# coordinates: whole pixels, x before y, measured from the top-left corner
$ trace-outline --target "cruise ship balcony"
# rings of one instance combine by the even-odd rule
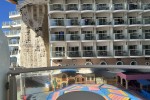
[[[49,5],[50,7],[49,6],[50,10],[49,8],[50,13],[64,13],[61,11],[64,11],[64,7],[63,4],[53,4]]]
[[[20,35],[20,30],[12,30],[10,31],[4,31],[4,34],[8,37],[19,37]]]
[[[121,40],[122,41],[127,39],[124,34],[120,33],[114,33],[114,40]]]
[[[67,34],[66,39],[68,41],[76,41],[80,40],[80,35],[78,34]]]
[[[64,19],[50,19],[50,28],[65,27],[65,24]]]
[[[150,49],[145,49],[144,52],[145,57],[146,56],[150,56]]]
[[[52,51],[51,54],[52,57],[57,58],[64,58],[65,56],[65,51]]]
[[[142,4],[142,9],[143,7],[144,12],[150,11],[150,4]]]
[[[63,32],[62,34],[51,34],[51,41],[64,41],[65,40],[65,36]]]
[[[6,29],[4,28],[8,29],[7,28],[9,29],[10,28],[16,28],[21,27],[21,22],[23,21],[19,20],[14,20],[16,21],[3,22],[2,27],[2,28]]]
[[[97,12],[105,12],[110,10],[110,5],[108,4],[97,4],[96,7]]]
[[[86,34],[82,34],[82,40],[96,40],[95,37],[95,35],[91,33],[92,34],[84,33]]]
[[[79,11],[79,5],[77,4],[67,4],[66,7],[66,11],[72,11],[70,12],[74,11],[72,12],[76,11]]]
[[[83,57],[96,57],[95,52],[92,50],[83,50]]]
[[[97,34],[97,40],[111,40],[111,37],[109,35],[105,34]]]
[[[131,33],[130,32],[129,39],[133,40],[131,39],[136,39],[137,40],[142,39],[142,35],[140,35],[137,33]]]
[[[97,50],[97,57],[106,57],[110,56],[107,50]]]
[[[10,45],[8,46],[18,46],[19,44],[19,40],[9,40],[8,44]]]
[[[150,15],[149,17],[143,18],[143,22],[144,26],[150,26]]]
[[[68,51],[67,53],[68,57],[81,57],[81,52],[79,51]]]
[[[114,18],[114,25],[122,26],[123,25],[127,25],[128,24],[126,19],[122,18]]]
[[[126,5],[121,3],[117,3],[113,5],[112,10],[115,12],[122,12],[127,11]]]
[[[132,3],[128,4],[128,10],[133,11],[131,10],[136,11],[141,11],[142,10],[140,4],[138,3]]]
[[[18,50],[11,50],[10,53],[11,58],[13,56],[17,56],[18,52]]]
[[[123,50],[114,50],[114,56],[128,56],[128,55],[127,51]]]
[[[129,51],[129,55],[132,56],[142,56],[141,52],[138,50],[134,49],[130,49]]]
[[[101,19],[97,19],[96,22],[97,27],[109,26],[108,27],[113,24],[111,23],[110,19],[106,18],[99,18]]]
[[[145,39],[150,39],[150,33],[145,33]]]
[[[90,27],[94,25],[95,25],[95,20],[93,19],[81,19],[81,22],[83,26],[82,27],[90,26]]]
[[[80,27],[80,20],[76,19],[66,19],[65,23],[66,21],[66,27]]]
[[[136,25],[141,26],[139,25],[143,24],[141,19],[137,18],[130,18],[129,16],[128,21],[129,26],[135,26],[133,25],[138,26]]]
[[[21,15],[19,11],[13,11],[9,12],[9,18],[12,19],[16,19],[21,18]]]
[[[93,4],[82,4],[81,7],[82,12],[86,12],[90,11],[90,12],[94,10],[93,8]]]

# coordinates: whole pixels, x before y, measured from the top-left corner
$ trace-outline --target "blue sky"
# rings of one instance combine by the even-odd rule
[[[5,21],[9,21],[10,20],[9,17],[9,12],[12,11],[16,10],[16,5],[10,3],[5,0],[0,0],[0,29],[2,26],[2,22]]]

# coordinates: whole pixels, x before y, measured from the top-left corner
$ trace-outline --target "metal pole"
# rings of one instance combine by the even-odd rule
[[[10,78],[10,84],[9,97],[10,97],[9,100],[17,100],[17,90],[16,77],[15,75],[11,75]]]

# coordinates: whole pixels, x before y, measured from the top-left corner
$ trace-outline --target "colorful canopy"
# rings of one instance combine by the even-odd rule
[[[133,95],[118,88],[110,85],[104,84],[105,85],[90,84],[92,85],[84,84],[85,85],[79,84],[75,84],[70,86],[69,86],[65,88],[58,90],[54,92],[52,92],[48,95],[47,100],[57,100],[58,97],[63,95],[64,94],[71,92],[80,91],[87,91],[95,93],[99,95],[100,95],[106,99],[104,100],[142,100],[137,97]]]
[[[13,4],[18,4],[18,0],[6,0],[9,2]]]

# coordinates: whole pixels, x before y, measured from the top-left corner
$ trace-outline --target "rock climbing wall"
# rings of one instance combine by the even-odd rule
[[[49,40],[48,23],[48,18],[47,13],[48,15],[47,6],[48,5],[28,5],[22,9],[23,22],[21,26],[21,30],[20,45],[20,66],[28,68],[42,67],[46,67],[49,66],[50,62],[49,61]]]

